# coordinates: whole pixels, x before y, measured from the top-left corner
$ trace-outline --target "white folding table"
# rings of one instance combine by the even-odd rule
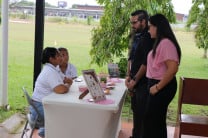
[[[111,100],[115,103],[107,104],[100,104],[92,102],[87,102],[91,97],[90,93],[82,99],[77,99],[81,93],[79,90],[79,85],[85,85],[84,79],[82,82],[73,82],[73,83],[68,93],[64,94],[58,94],[54,93],[44,98],[43,101],[45,117],[45,132],[46,138],[117,138],[120,128],[120,123],[122,108],[126,95],[125,91],[125,87],[124,80],[120,78],[120,82],[116,83],[115,88],[110,91],[111,95],[106,95],[107,100]]]

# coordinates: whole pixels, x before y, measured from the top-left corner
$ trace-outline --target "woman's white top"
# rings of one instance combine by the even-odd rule
[[[43,68],[37,79],[35,83],[35,88],[32,97],[33,100],[40,102],[42,102],[42,99],[46,96],[52,93],[54,88],[59,85],[62,84],[64,84],[63,79],[62,75],[61,77],[61,72],[56,67],[49,63],[46,63]]]

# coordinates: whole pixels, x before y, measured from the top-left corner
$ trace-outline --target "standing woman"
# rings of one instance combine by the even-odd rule
[[[155,43],[152,50],[148,53],[147,68],[147,73],[149,94],[145,118],[143,134],[143,138],[167,138],[166,118],[168,106],[174,97],[176,93],[177,87],[176,73],[177,73],[181,57],[181,50],[179,45],[173,32],[167,19],[164,15],[160,14],[156,14],[149,18],[149,30],[151,37],[155,39]]]

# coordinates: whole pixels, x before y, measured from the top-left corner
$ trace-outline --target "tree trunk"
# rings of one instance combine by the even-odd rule
[[[204,53],[203,58],[208,58],[208,57],[207,54],[208,56],[207,52],[208,50],[206,49],[204,49]]]

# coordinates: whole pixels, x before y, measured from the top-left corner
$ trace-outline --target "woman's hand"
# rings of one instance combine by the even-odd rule
[[[65,77],[63,81],[64,83],[65,84],[72,85],[73,81],[72,79]]]
[[[158,84],[156,84],[151,87],[150,88],[150,94],[153,95],[154,95],[158,92],[159,92],[160,89],[158,88]]]

